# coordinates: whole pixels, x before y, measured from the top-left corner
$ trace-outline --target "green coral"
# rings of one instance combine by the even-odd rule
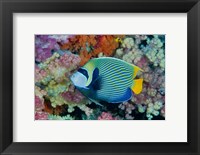
[[[146,56],[153,65],[155,67],[160,66],[163,71],[165,68],[165,52],[163,43],[159,37],[159,35],[154,35],[152,39],[148,38],[147,37],[146,43],[147,41],[147,46],[143,47],[142,48],[142,49]]]
[[[51,120],[75,120],[73,119],[75,118],[70,115],[69,114],[65,116],[61,116],[48,114],[48,119]]]
[[[134,46],[134,42],[133,38],[125,38],[122,43],[122,47],[130,49],[131,48]]]
[[[163,103],[161,101],[157,101],[153,104],[154,103],[149,103],[147,108],[146,115],[146,116],[149,120],[153,118],[153,116],[158,116],[159,115],[161,110],[163,106]]]
[[[145,107],[140,104],[138,106],[138,110],[140,113],[144,113],[146,109]]]
[[[57,83],[53,80],[51,81],[50,81],[49,85],[45,88],[47,89],[45,89],[50,97],[56,97],[57,96],[61,93],[68,90],[68,88],[70,84],[70,82],[66,83],[68,82]]]

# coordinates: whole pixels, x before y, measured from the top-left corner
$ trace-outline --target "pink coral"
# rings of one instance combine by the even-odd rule
[[[67,91],[68,92],[64,92],[60,95],[67,101],[69,101],[77,103],[81,102],[84,98],[84,97],[80,92],[76,90],[75,92]]]
[[[118,118],[113,117],[112,114],[111,114],[108,112],[102,112],[100,116],[99,115],[98,120],[116,120]]]
[[[146,99],[146,93],[142,93],[139,95],[134,95],[135,104],[137,104],[144,103]]]
[[[141,68],[144,69],[148,67],[148,62],[147,58],[143,57],[137,62],[137,64],[136,65]]]
[[[61,66],[68,68],[72,66],[73,63],[73,66],[78,66],[81,60],[79,56],[78,55],[65,53],[63,56],[62,55],[58,61],[58,59],[54,60]]]
[[[36,82],[40,82],[41,80],[47,76],[47,75],[46,71],[41,69],[36,65],[35,66],[35,80]]]
[[[165,106],[163,106],[163,108],[161,110],[161,114],[164,118],[165,116]]]
[[[35,96],[35,120],[47,120],[48,118],[48,113],[44,112],[44,107],[45,109],[44,103],[44,99],[42,99],[37,96]]]
[[[42,111],[44,108],[44,99],[41,99],[37,96],[35,96],[35,111]]]
[[[40,112],[35,112],[35,120],[47,120],[48,118],[48,113],[42,111]]]
[[[51,61],[48,65],[47,71],[48,70],[53,76],[55,73],[62,74],[65,72],[65,73],[67,77],[72,73],[69,72],[75,69],[79,66],[80,61],[81,61],[79,56],[74,54],[68,53],[66,53],[64,54],[58,58],[55,59]]]

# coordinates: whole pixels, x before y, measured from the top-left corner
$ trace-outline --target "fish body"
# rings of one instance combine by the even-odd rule
[[[72,75],[71,80],[79,91],[84,95],[90,99],[92,100],[99,101],[104,101],[110,103],[118,103],[130,100],[132,96],[132,93],[138,94],[142,91],[142,87],[143,79],[138,79],[134,80],[139,70],[142,71],[139,67],[135,66],[124,61],[116,58],[107,57],[103,57],[101,58],[96,58],[92,59],[89,61],[75,73]]]

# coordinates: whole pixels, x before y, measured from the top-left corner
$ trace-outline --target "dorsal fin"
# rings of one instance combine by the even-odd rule
[[[88,98],[97,105],[102,106],[103,106],[103,105],[99,103],[100,102],[91,98]]]

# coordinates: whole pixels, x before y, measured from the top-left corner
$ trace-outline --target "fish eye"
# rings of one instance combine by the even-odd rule
[[[88,77],[88,72],[84,69],[83,68],[79,68],[78,71],[78,72],[82,73],[88,80],[89,75]]]

